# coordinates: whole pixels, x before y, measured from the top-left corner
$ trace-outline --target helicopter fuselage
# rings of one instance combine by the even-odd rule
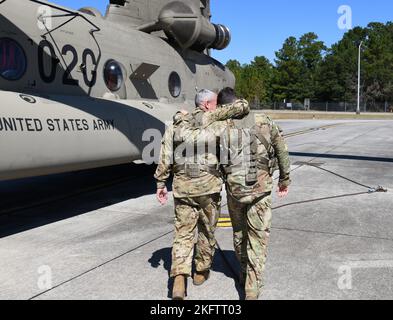
[[[77,12],[41,1],[8,0],[0,3],[0,59],[0,97],[1,101],[0,114],[0,180],[12,179],[78,170],[125,163],[141,159],[144,148],[154,139],[145,132],[150,129],[165,130],[165,122],[171,120],[175,112],[180,109],[193,110],[196,90],[206,88],[217,91],[227,86],[234,86],[234,77],[227,68],[204,52],[179,48],[164,37],[130,28],[123,24],[108,20],[101,16]]]

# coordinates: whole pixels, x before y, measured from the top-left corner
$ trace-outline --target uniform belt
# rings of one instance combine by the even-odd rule
[[[208,173],[213,175],[217,177],[219,177],[221,176],[221,172],[219,170],[217,166],[211,166],[200,164],[198,164],[200,171]],[[182,171],[186,171],[186,165],[184,164],[180,165],[175,165],[173,168],[174,173],[178,173]]]
[[[268,160],[269,159],[262,158],[257,160],[256,168],[260,170],[265,171],[270,173],[273,162]],[[232,174],[237,172],[241,170],[247,169],[245,166],[241,165],[232,165],[234,166],[230,166],[224,167],[224,172],[227,174]]]

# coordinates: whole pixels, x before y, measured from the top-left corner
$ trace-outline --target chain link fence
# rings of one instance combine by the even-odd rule
[[[277,102],[263,103],[251,103],[251,108],[258,110],[266,110],[301,111],[311,111],[334,112],[356,112],[357,108],[357,102],[314,102],[312,101],[306,104],[302,103],[282,103]],[[360,103],[360,112],[387,112],[393,113],[393,102],[376,102],[372,103]]]

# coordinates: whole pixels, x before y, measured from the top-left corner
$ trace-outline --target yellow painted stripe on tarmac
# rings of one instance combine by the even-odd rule
[[[223,228],[228,228],[232,227],[232,223],[228,222],[226,223],[218,223],[218,227]]]
[[[232,227],[231,218],[229,217],[220,217],[218,223],[218,227],[221,228],[228,228]]]

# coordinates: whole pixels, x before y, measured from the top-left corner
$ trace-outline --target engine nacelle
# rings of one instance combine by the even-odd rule
[[[212,23],[205,17],[201,14],[200,9],[195,7],[190,1],[173,1],[163,7],[159,15],[159,24],[169,38],[175,40],[179,46],[184,49],[189,48],[199,51],[202,51],[206,49],[214,49],[221,50],[226,48],[229,44],[231,40],[231,35],[229,29],[222,25]]]

